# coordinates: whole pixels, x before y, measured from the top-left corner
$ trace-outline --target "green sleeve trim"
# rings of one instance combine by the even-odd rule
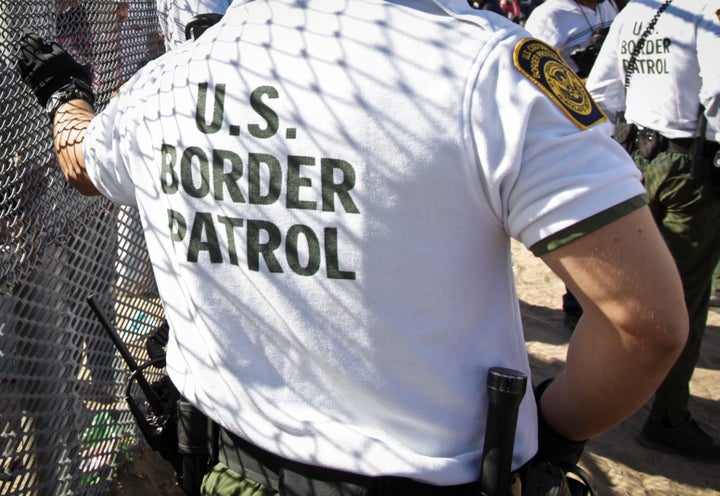
[[[538,257],[578,239],[644,206],[648,203],[646,194],[641,194],[600,212],[560,231],[532,245],[529,250]]]

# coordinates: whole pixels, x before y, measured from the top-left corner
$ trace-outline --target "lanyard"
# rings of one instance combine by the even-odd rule
[[[629,60],[625,77],[624,85],[626,93],[630,82],[630,80],[637,66],[637,57],[643,48],[647,38],[653,30],[661,14],[667,9],[672,0],[665,0],[665,2],[659,7],[654,16],[643,33],[641,35],[636,43]]]

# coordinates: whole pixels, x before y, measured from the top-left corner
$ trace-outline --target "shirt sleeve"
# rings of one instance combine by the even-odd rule
[[[554,18],[546,14],[544,9],[532,11],[525,25],[525,29],[533,36],[543,41],[556,48],[563,43],[562,37]]]
[[[623,204],[631,210],[645,203],[637,200],[645,194],[639,171],[624,149],[609,136],[609,122],[590,97],[579,78],[562,61],[556,52],[536,40],[528,38],[517,43],[513,53],[493,48],[492,59],[485,63],[479,73],[474,102],[471,108],[474,140],[481,178],[490,207],[508,233],[529,248],[575,226],[584,234],[613,220],[613,215],[595,216]],[[506,88],[514,88],[513,98],[506,98]],[[582,221],[595,217],[595,222],[580,225]],[[556,241],[547,248],[556,248],[563,243]],[[496,122],[497,126],[489,127],[486,122]],[[573,236],[564,236],[568,243]]]
[[[614,123],[616,112],[625,110],[625,73],[621,70],[622,60],[618,51],[619,21],[614,21],[611,27],[587,79],[586,86],[591,96]]]
[[[113,98],[105,109],[93,119],[86,131],[83,143],[83,155],[87,172],[91,180],[100,193],[115,203],[136,206],[135,189],[126,158],[122,147],[123,140],[124,114],[121,110],[122,90],[117,96]]]
[[[569,54],[572,47],[568,46],[568,33],[563,28],[557,12],[549,9],[541,9],[540,11],[531,13],[525,26],[532,36],[545,42],[556,49],[561,54],[565,61],[576,73],[580,69]],[[537,15],[533,18],[537,12]]]
[[[720,17],[716,11],[716,7],[708,2],[698,27],[697,42],[696,47],[701,79],[700,99],[705,109],[708,122],[708,134],[713,133],[712,139],[720,143],[720,58],[718,54],[720,50]]]

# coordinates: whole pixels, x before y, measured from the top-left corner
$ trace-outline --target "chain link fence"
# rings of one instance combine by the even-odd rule
[[[24,30],[31,30],[48,39],[58,40],[76,59],[92,68],[97,110],[101,110],[119,86],[139,68],[163,52],[155,0],[114,1],[92,0],[0,0],[0,495],[102,495],[112,486],[115,473],[127,455],[141,447],[141,438],[123,397],[129,373],[86,300],[92,294],[139,363],[146,360],[145,340],[162,321],[163,315],[157,295],[136,210],[115,206],[102,198],[84,198],[65,183],[53,153],[49,118],[14,71],[17,42]]]

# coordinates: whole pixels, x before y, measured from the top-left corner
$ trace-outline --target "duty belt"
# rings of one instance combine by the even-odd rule
[[[218,447],[218,460],[237,473],[276,491],[285,490],[282,494],[291,494],[299,496],[312,495],[337,496],[358,496],[362,495],[393,496],[411,495],[416,496],[465,496],[476,495],[478,488],[477,482],[454,486],[435,486],[403,477],[387,476],[373,477],[296,462],[276,455],[248,442],[220,427]]]
[[[649,128],[645,128],[639,131],[638,138],[642,134],[648,135],[652,133],[653,139],[657,139],[659,143],[657,152],[662,152],[666,151],[674,153],[690,154],[692,145],[695,138],[668,138],[656,131]],[[719,142],[709,141],[704,141],[703,154],[705,157],[714,155],[720,147]]]

